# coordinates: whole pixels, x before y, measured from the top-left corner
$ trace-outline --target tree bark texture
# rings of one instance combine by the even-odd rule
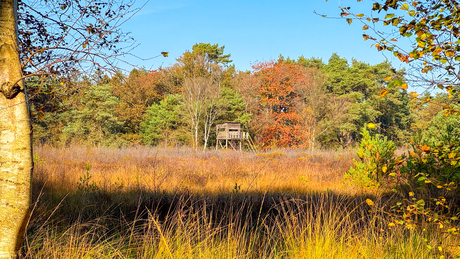
[[[0,126],[0,258],[16,258],[22,245],[29,214],[32,164],[31,135],[31,130],[25,90],[23,86],[21,66],[18,53],[16,19],[17,2],[13,0],[0,0]]]

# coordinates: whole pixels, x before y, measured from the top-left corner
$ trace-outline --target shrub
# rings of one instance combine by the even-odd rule
[[[394,154],[396,147],[392,141],[378,134],[371,136],[370,132],[364,127],[361,134],[362,136],[362,140],[357,154],[360,159],[360,162],[353,158],[353,166],[345,176],[346,178],[350,178],[353,182],[362,187],[378,186],[382,181],[386,173],[391,171],[394,167]]]

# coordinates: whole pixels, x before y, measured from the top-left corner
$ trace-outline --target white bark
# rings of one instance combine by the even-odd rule
[[[25,94],[23,88],[22,75],[17,43],[16,15],[17,3],[13,0],[0,0],[0,120],[0,258],[15,258],[22,244],[29,214],[32,164],[31,135],[31,129]]]

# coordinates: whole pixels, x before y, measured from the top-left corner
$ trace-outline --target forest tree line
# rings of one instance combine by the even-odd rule
[[[280,148],[335,149],[354,147],[361,141],[361,128],[369,123],[375,124],[378,133],[386,136],[398,145],[402,145],[411,139],[422,134],[424,138],[435,138],[439,133],[458,130],[456,117],[445,117],[443,108],[449,103],[449,95],[440,93],[433,97],[415,98],[417,93],[408,91],[404,79],[405,70],[394,70],[389,62],[372,65],[354,59],[350,62],[336,54],[332,55],[326,64],[321,59],[300,57],[296,60],[280,56],[278,60],[253,64],[253,71],[238,71],[231,63],[231,54],[224,54],[224,47],[217,44],[198,43],[193,46],[191,51],[187,51],[171,66],[154,70],[134,69],[127,75],[120,72],[111,76],[99,71],[90,76],[75,75],[67,80],[47,77],[31,77],[26,81],[31,101],[30,107],[32,116],[34,143],[39,144],[64,145],[74,144],[83,145],[124,146],[133,145],[190,146],[196,149],[205,149],[215,145],[215,125],[224,122],[239,122],[250,134],[257,146],[262,149]],[[391,87],[396,83],[406,87]]]

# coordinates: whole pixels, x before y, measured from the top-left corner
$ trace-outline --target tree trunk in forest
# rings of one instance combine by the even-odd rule
[[[26,96],[23,85],[21,67],[18,50],[17,38],[16,17],[17,4],[16,0],[0,0],[0,126],[0,258],[16,258],[22,244],[29,214],[32,164],[31,131]]]

